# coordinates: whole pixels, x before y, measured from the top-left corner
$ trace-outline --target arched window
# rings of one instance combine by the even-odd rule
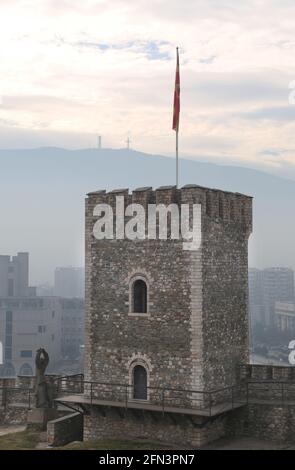
[[[146,282],[142,279],[136,279],[133,284],[132,291],[132,305],[133,309],[132,309],[134,313],[147,313],[147,286]]]
[[[33,375],[33,371],[31,366],[29,365],[31,364],[26,363],[22,365],[20,370],[20,374],[18,375],[25,376],[31,376]]]
[[[143,400],[147,400],[147,370],[141,365],[136,365],[133,369],[133,397],[134,399]]]
[[[16,375],[15,372],[14,366],[10,363],[5,363],[2,370],[2,376],[5,377],[14,377]]]

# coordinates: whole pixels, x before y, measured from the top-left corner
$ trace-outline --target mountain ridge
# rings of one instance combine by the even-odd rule
[[[109,153],[114,154],[118,153],[131,154],[146,158],[157,158],[175,160],[175,157],[171,156],[154,153],[151,154],[133,149],[117,148],[104,148],[100,149],[92,148],[84,148],[70,149],[62,147],[48,146],[44,146],[40,147],[26,148],[16,149],[0,149],[0,157],[2,153],[15,153],[20,152],[25,153],[49,151],[56,151],[70,153],[92,152],[97,154],[102,153]],[[286,177],[282,175],[276,175],[265,170],[247,166],[243,166],[235,164],[220,163],[205,161],[201,161],[193,158],[181,157],[179,160],[181,168],[181,162],[188,162],[206,166],[206,165],[215,167],[228,168],[245,171],[258,173],[266,175],[270,177],[282,179],[294,183],[294,179]]]
[[[83,258],[84,200],[87,193],[100,189],[110,190],[123,187],[132,189],[145,186],[159,187],[174,184],[175,178],[175,159],[167,156],[147,154],[133,150],[123,149],[68,149],[45,147],[31,149],[19,149],[0,150],[0,214],[2,223],[0,239],[0,252],[5,253],[28,250],[32,253],[33,277],[46,281],[57,265],[81,264]],[[180,159],[180,186],[187,184],[195,184],[206,187],[245,194],[253,197],[254,234],[250,238],[250,264],[259,267],[278,265],[295,267],[295,181],[255,169],[186,159]]]

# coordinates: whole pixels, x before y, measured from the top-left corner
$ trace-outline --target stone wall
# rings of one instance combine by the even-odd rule
[[[234,221],[214,220],[210,218],[204,221],[202,254],[203,270],[203,306],[202,310],[203,340],[203,364],[204,384],[205,390],[216,389],[237,383],[237,364],[242,363],[247,363],[249,359],[248,354],[248,243],[249,227],[245,227],[241,221]]]
[[[130,410],[120,417],[115,409],[108,410],[105,416],[101,415],[96,407],[92,406],[91,413],[84,415],[84,440],[117,439],[130,440],[146,439],[152,442],[157,441],[185,447],[199,447],[224,436],[226,432],[226,418],[224,415],[211,420],[207,418],[198,418],[188,419],[183,416],[171,416],[158,414],[153,417],[149,413],[131,412]]]
[[[20,375],[16,377],[15,382],[15,387],[23,388],[27,388],[34,389],[36,380],[35,376],[20,376]]]
[[[0,407],[0,424],[26,424],[27,420],[28,410],[28,408],[20,406],[11,406],[7,408]]]
[[[227,434],[232,435],[246,436],[286,443],[295,441],[293,430],[295,426],[295,368],[291,366],[261,365],[259,364],[248,364],[240,368],[240,380],[244,383],[247,388],[248,405],[234,412],[229,413],[227,424]]]
[[[35,400],[35,376],[19,376],[15,378],[0,378],[0,406],[7,406],[19,404],[27,405],[29,407],[34,406]],[[52,375],[46,375],[47,384],[50,386],[50,390],[53,397],[57,397],[57,394],[62,394],[66,392],[77,393],[83,393],[83,381],[84,379],[83,374],[77,374],[68,376]]]
[[[228,415],[227,426],[227,435],[232,436],[254,437],[258,439],[284,443],[294,443],[295,441],[294,431],[295,423],[295,406],[293,405],[270,403],[253,403],[239,410],[236,410]]]
[[[5,388],[12,388],[16,387],[16,378],[6,378],[0,377],[0,389]]]
[[[17,380],[15,379],[3,379],[3,377],[0,381],[0,406],[4,407],[14,406],[18,406],[29,407],[33,404],[34,400],[34,395],[33,390],[26,387],[24,388],[18,387]]]
[[[193,417],[189,419],[175,415],[171,418],[167,414],[163,416],[157,414],[157,419],[153,419],[149,413],[140,413],[134,414],[129,410],[120,417],[114,409],[107,410],[106,416],[102,416],[94,405],[90,413],[84,416],[84,440],[107,439],[134,439],[143,438],[153,441],[160,441],[179,446],[198,448],[222,437],[254,437],[258,439],[286,443],[294,443],[295,439],[294,433],[295,421],[295,405],[252,403],[242,408],[233,410],[214,418]]]
[[[83,441],[83,414],[76,412],[78,413],[72,413],[60,418],[47,422],[47,436],[48,444],[54,446],[61,446],[73,441]]]
[[[35,398],[34,389],[35,381],[35,377],[23,376],[19,376],[16,378],[0,378],[0,424],[7,424],[11,423],[15,424],[27,422],[28,411],[34,408]],[[62,385],[60,393],[70,392],[72,393],[81,391],[81,384],[83,384],[83,376],[79,374],[62,379]],[[46,379],[48,383],[52,384],[52,391],[55,397],[58,381],[56,380],[59,376],[48,375]],[[59,417],[69,413],[65,410],[59,411],[55,410]]]

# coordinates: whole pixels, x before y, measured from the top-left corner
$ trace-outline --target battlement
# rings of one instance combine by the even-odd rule
[[[107,192],[103,190],[88,193],[87,206],[91,211],[98,204],[107,204],[111,206],[115,215],[116,207],[116,197],[120,196],[124,198],[124,208],[131,204],[141,204],[146,211],[149,204],[163,204],[167,206],[171,204],[177,204],[181,210],[181,204],[201,204],[202,210],[202,214],[206,219],[221,223],[233,223],[244,227],[249,234],[252,230],[252,197],[238,193],[224,191],[190,184],[178,189],[174,186],[164,186],[154,189],[151,187],[143,187],[137,188],[130,192],[128,188],[117,189]],[[91,216],[91,212],[86,215]]]
[[[284,365],[260,364],[246,364],[240,367],[240,379],[244,379],[256,381],[277,381],[281,380],[286,381],[295,381],[295,368],[288,364]]]

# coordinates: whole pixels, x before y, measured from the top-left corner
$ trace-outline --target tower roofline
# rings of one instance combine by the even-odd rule
[[[165,191],[169,191],[173,190],[179,193],[183,191],[196,189],[221,193],[238,196],[246,198],[253,199],[253,196],[248,195],[238,192],[224,190],[217,188],[212,188],[194,184],[187,184],[180,188],[178,190],[175,185],[171,185],[161,186],[154,189],[152,186],[142,187],[136,188],[132,190],[128,188],[116,188],[109,191],[103,190],[98,190],[87,193],[87,196],[101,194],[127,193],[129,195],[136,192],[144,192]]]

